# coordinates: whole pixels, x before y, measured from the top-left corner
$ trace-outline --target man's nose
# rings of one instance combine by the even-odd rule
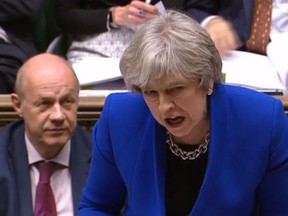
[[[63,109],[60,104],[55,104],[52,109],[50,116],[51,119],[53,120],[57,120],[59,121],[64,120],[65,116],[63,110]]]

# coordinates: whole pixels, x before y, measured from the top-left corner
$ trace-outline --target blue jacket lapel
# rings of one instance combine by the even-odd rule
[[[165,202],[166,186],[166,161],[167,157],[166,134],[166,130],[161,126],[157,123],[155,122],[153,130],[153,139],[151,143],[155,144],[154,145],[154,150],[153,155],[156,159],[155,169],[156,183],[156,188],[158,188],[157,201],[159,203],[159,207],[161,215],[166,215],[166,211],[164,207],[166,206]]]
[[[217,176],[219,176],[219,168],[220,170],[222,165],[223,159],[223,154],[225,154],[225,146],[227,143],[225,134],[229,131],[229,115],[224,115],[229,112],[228,109],[228,102],[226,96],[225,90],[221,86],[217,86],[213,93],[211,97],[210,106],[210,118],[212,131],[210,131],[211,134],[208,153],[208,163],[206,172],[204,180],[198,198],[196,202],[193,210],[190,214],[190,216],[203,215],[213,215],[213,212],[210,212],[210,210],[215,208],[207,208],[207,203],[217,203],[217,197],[215,197],[217,189],[219,186],[217,179]],[[224,114],[218,114],[223,112]]]

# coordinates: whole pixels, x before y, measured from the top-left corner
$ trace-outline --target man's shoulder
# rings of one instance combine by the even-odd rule
[[[2,128],[0,130],[0,156],[1,160],[6,160],[9,154],[8,152],[12,149],[13,149],[14,144],[22,138],[24,143],[24,123],[22,120],[18,120],[8,124]]]
[[[91,135],[91,132],[90,132],[85,128],[79,125],[77,125],[73,135],[72,138],[78,137],[82,137],[87,138],[89,139]]]
[[[4,140],[8,140],[9,139],[16,134],[22,133],[23,132],[24,134],[24,122],[21,118],[21,120],[17,120],[10,123],[0,129],[0,142],[1,144]]]
[[[92,136],[91,132],[90,132],[86,129],[78,125],[76,128],[74,133],[71,139],[71,141],[77,145],[80,144],[87,147],[88,149],[92,149],[93,144],[92,143]]]

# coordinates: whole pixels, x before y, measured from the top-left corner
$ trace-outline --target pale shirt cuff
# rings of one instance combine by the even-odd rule
[[[271,37],[271,42],[268,44],[267,49],[267,56],[275,68],[278,74],[280,80],[285,89],[285,90],[284,94],[288,94],[288,63],[287,59],[288,49],[288,42],[287,37],[288,39],[288,33],[283,33],[281,34],[272,34]]]
[[[6,33],[4,29],[0,26],[0,38],[3,39],[6,43],[10,43],[10,41],[7,34]]]
[[[216,18],[221,16],[211,15],[213,16],[210,16],[204,19],[200,24],[202,27],[206,29],[207,26],[211,20]]]

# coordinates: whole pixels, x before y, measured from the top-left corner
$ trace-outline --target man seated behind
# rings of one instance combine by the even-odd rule
[[[92,148],[92,141],[89,133],[77,125],[77,113],[79,97],[79,85],[78,80],[73,70],[65,60],[57,56],[50,54],[40,54],[31,58],[19,69],[16,80],[15,93],[11,94],[11,100],[16,111],[22,119],[13,122],[1,129],[0,134],[0,215],[10,216],[45,215],[65,216],[76,215],[81,191],[85,183],[90,161],[90,155]],[[41,161],[48,162],[52,161],[58,164],[56,171],[53,172],[50,180],[54,202],[49,206],[44,207],[37,204],[41,202],[39,193],[37,187],[40,177],[40,172],[39,165]],[[49,214],[42,209],[51,208]],[[45,200],[50,195],[44,195]],[[45,205],[49,202],[44,200]]]

